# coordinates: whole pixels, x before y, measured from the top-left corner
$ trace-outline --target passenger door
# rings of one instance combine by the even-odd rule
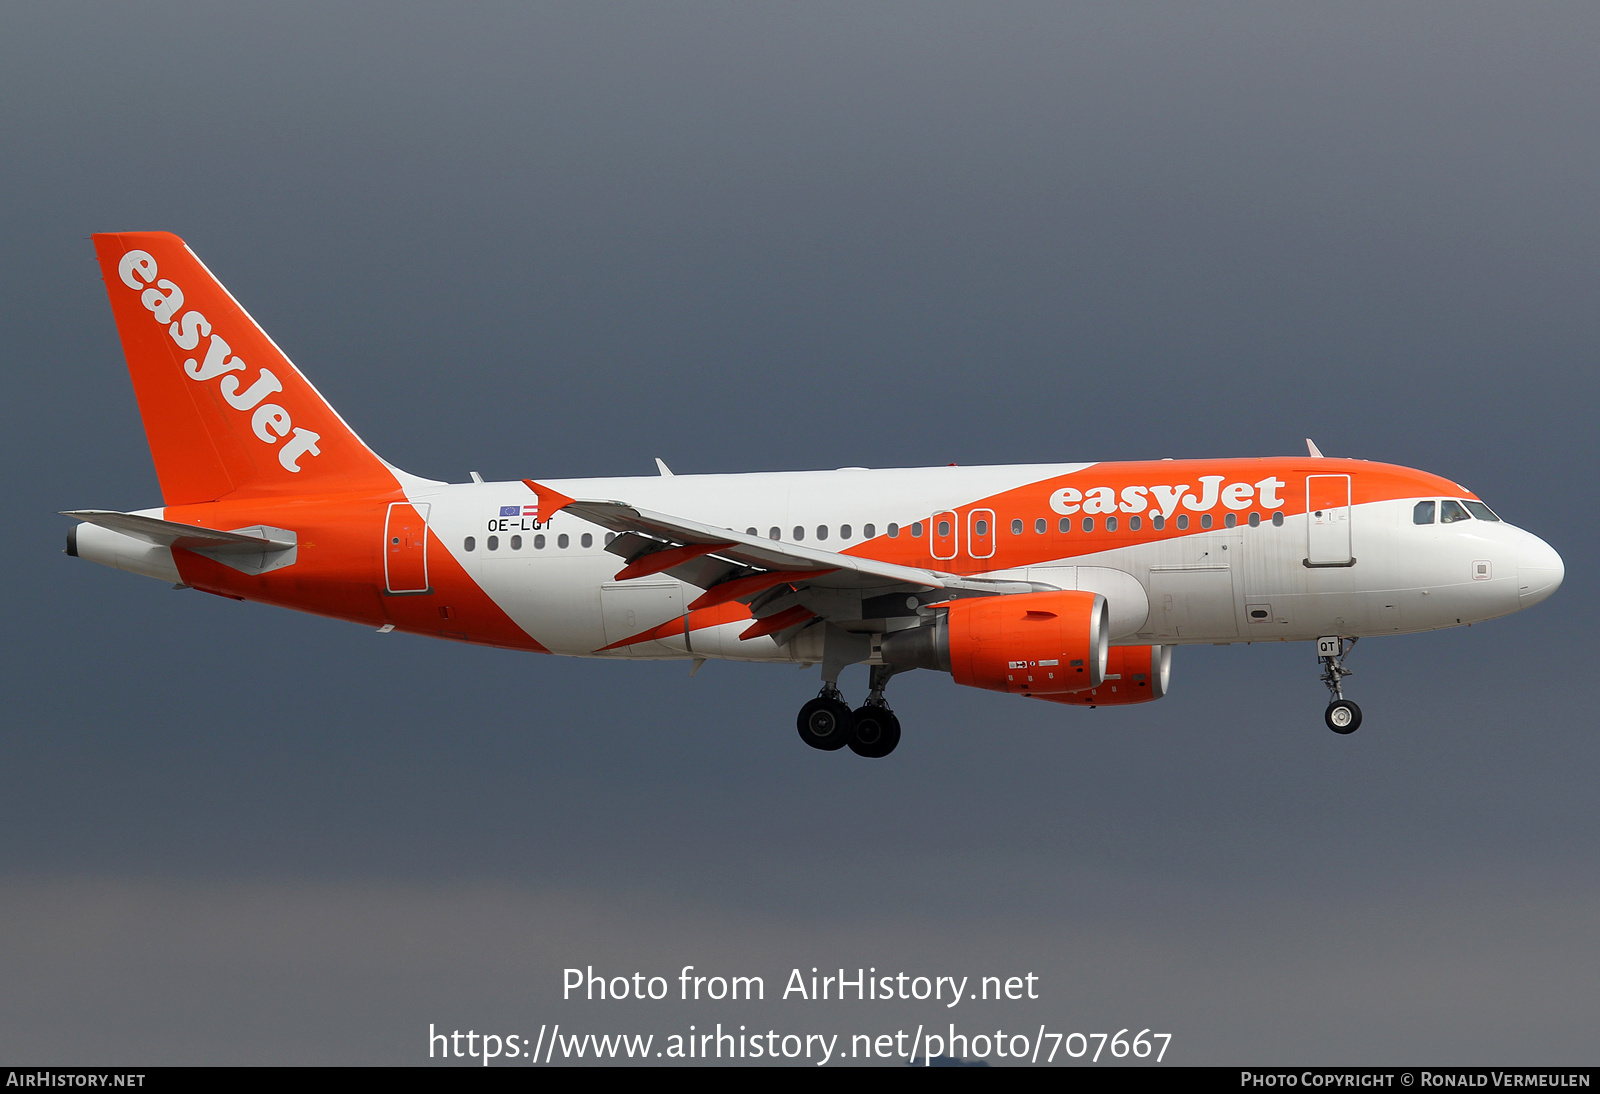
[[[1354,561],[1351,551],[1351,514],[1350,497],[1351,483],[1349,475],[1308,475],[1307,480],[1307,516],[1308,536],[1306,561],[1309,566],[1350,566]]]

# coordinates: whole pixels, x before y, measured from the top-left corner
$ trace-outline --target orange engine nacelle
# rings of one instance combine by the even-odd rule
[[[1129,705],[1156,700],[1166,695],[1170,675],[1171,646],[1149,646],[1117,647],[1110,650],[1104,681],[1096,687],[1072,693],[1041,695],[1036,697],[1059,703],[1086,706]]]
[[[1014,693],[1049,695],[1092,688],[1102,683],[1106,670],[1109,636],[1107,603],[1101,594],[1081,591],[1050,591],[959,600],[948,604],[946,612],[949,669],[958,684]]]

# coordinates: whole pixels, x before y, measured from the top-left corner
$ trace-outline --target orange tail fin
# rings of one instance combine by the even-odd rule
[[[162,232],[96,234],[93,238],[166,505],[209,502],[224,497],[393,489],[397,482],[389,467],[366,446],[178,236]]]

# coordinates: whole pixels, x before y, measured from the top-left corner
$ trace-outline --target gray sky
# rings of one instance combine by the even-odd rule
[[[532,1034],[540,1023],[663,1034],[706,1021],[849,1032],[941,1019],[926,1008],[580,1006],[557,998],[567,964],[670,974],[685,963],[782,979],[796,965],[1041,975],[1042,1000],[993,1010],[1020,1028],[1170,1030],[1177,1062],[1594,1062],[1599,975],[1593,565],[1600,160],[1600,12],[1592,5],[853,5],[133,7],[48,4],[0,14],[0,340],[7,364],[0,433],[13,474],[0,800],[0,1058],[38,1062],[418,1062],[427,1023]],[[794,737],[793,711],[816,690],[815,671],[560,661],[402,637],[188,592],[63,558],[61,508],[140,508],[160,500],[88,234],[112,229],[178,231],[376,449],[407,470],[446,479],[648,473],[657,455],[681,472],[1291,453],[1310,434],[1326,452],[1415,465],[1457,479],[1564,554],[1567,584],[1536,610],[1469,630],[1370,641],[1351,659],[1365,727],[1348,740],[1326,732],[1312,651],[1301,646],[1179,649],[1171,696],[1146,708],[1083,711],[971,691],[924,672],[894,681],[906,739],[885,763],[811,752]]]

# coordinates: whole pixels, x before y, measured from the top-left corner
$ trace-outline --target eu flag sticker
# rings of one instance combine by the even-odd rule
[[[517,505],[501,506],[499,515],[502,517],[515,517],[520,515],[521,511],[521,507]]]

